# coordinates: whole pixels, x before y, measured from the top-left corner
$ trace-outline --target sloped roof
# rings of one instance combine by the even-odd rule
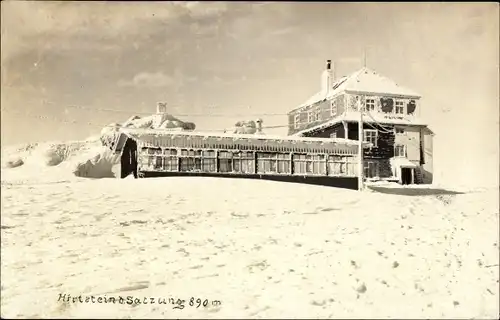
[[[344,90],[361,92],[374,93],[389,94],[407,96],[415,98],[419,97],[421,95],[412,90],[399,85],[397,83],[390,79],[381,75],[374,71],[364,67],[353,75],[346,81]]]
[[[311,142],[316,143],[345,145],[347,146],[352,145],[358,146],[358,141],[341,138],[315,138],[292,136],[266,135],[242,134],[212,132],[190,131],[174,131],[166,129],[133,128],[121,128],[120,131],[128,135],[137,139],[144,137],[181,136],[206,138],[211,137],[220,138],[243,139],[256,141],[269,140],[292,141]]]
[[[294,150],[306,149],[312,152],[320,152],[317,150],[327,150],[344,154],[355,154],[359,143],[359,141],[340,138],[333,139],[319,138],[312,138],[292,136],[275,136],[243,134],[221,134],[217,133],[190,131],[192,132],[181,131],[175,132],[163,129],[121,128],[121,133],[137,141],[141,141],[147,145],[152,145],[158,147],[181,147],[188,148],[204,146],[208,148],[220,148],[220,145],[226,145],[224,148],[234,149],[242,146],[250,148],[246,150],[255,150],[256,148],[264,146],[281,150],[286,149]],[[370,147],[371,143],[363,143],[363,147]]]
[[[328,93],[323,92],[321,91],[315,94],[297,108],[299,109],[332,97],[344,91],[359,92],[378,94],[400,95],[415,98],[420,98],[421,95],[412,90],[399,85],[391,79],[380,75],[376,72],[368,68],[364,67],[348,76],[345,76],[339,79],[332,84],[332,90]]]

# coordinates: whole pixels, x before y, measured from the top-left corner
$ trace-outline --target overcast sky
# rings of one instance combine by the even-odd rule
[[[327,59],[335,60],[338,76],[346,75],[362,67],[365,47],[368,67],[422,94],[422,115],[449,148],[498,151],[499,69],[499,6],[495,3],[341,3],[174,2],[108,2],[18,2],[2,1],[2,144],[84,138],[100,132],[99,125],[122,121],[137,112],[154,112],[158,101],[166,101],[172,114],[227,114],[227,117],[180,117],[184,120],[195,122],[199,129],[222,129],[260,113],[285,113],[303,102],[320,89],[320,75]],[[262,116],[265,126],[286,124],[286,116]],[[102,112],[96,109],[113,109],[130,111],[126,113]],[[60,121],[38,119],[42,115],[48,115]],[[81,106],[89,109],[78,110],[67,106]],[[69,125],[64,120],[78,122]]]

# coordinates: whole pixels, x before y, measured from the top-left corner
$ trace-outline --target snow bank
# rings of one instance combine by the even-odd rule
[[[39,149],[30,156],[29,159],[30,162],[46,166],[55,166],[61,163],[63,160],[59,153],[51,147],[50,147],[46,149]]]
[[[82,141],[56,142],[51,142],[10,147],[2,151],[2,157],[8,159],[3,162],[3,168],[10,169],[22,166],[28,168],[22,169],[24,176],[33,175],[32,179],[36,180],[36,176],[46,172],[45,168],[53,167],[58,172],[51,171],[50,175],[64,176],[69,177],[73,176],[91,178],[108,178],[116,176],[117,166],[119,163],[119,154],[115,154],[101,144],[99,136],[94,136]]]
[[[27,153],[25,161],[31,165],[46,166],[58,166],[63,162],[76,156],[95,145],[99,145],[99,141],[95,139],[88,139],[84,141],[52,142],[40,144]]]
[[[24,163],[24,162],[21,157],[17,157],[17,158],[9,160],[5,163],[5,167],[8,168],[14,168],[22,166]]]
[[[115,166],[119,165],[120,161],[120,155],[112,152],[104,146],[98,146],[82,154],[71,161],[70,164],[73,174],[78,177],[93,178],[97,179],[100,178],[111,178],[116,177],[116,173],[117,168]]]

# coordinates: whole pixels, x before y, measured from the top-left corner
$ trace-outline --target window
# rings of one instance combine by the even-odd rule
[[[164,152],[164,158],[163,169],[167,171],[178,171],[177,160],[177,150],[175,149],[165,149]]]
[[[216,170],[216,156],[215,151],[211,150],[207,151],[202,151],[202,171],[205,172],[215,172]]]
[[[406,146],[404,145],[395,145],[395,152],[394,150],[395,157],[406,157]]]
[[[375,111],[375,99],[370,98],[366,98],[365,101],[365,107],[367,111]]]
[[[201,165],[202,161],[201,156],[201,151],[199,150],[192,150],[182,149],[181,151],[181,155],[179,159],[180,161],[180,171],[186,172],[197,171],[201,171]]]
[[[314,121],[319,121],[320,119],[321,114],[321,110],[319,106],[317,107],[316,107],[314,115]]]
[[[377,147],[378,131],[376,130],[370,129],[366,129],[364,130],[363,131],[363,141],[365,142],[372,143],[373,145],[373,147]]]
[[[395,128],[396,135],[397,134],[404,134],[404,129],[400,128]]]
[[[232,156],[233,156],[232,152],[226,151],[220,151],[219,154],[219,172],[232,172],[233,170],[233,165]]]
[[[398,114],[404,114],[404,105],[403,101],[396,101],[395,108],[395,113]]]
[[[312,110],[309,110],[307,114],[308,118],[308,123],[310,123],[314,121],[314,115]]]
[[[145,154],[145,156],[141,156],[141,167],[143,167],[152,170],[161,170],[163,165],[162,166],[163,161],[162,156],[162,150],[159,148],[143,148],[142,150]]]
[[[247,173],[254,173],[255,160],[253,152],[237,152],[233,153],[233,168],[234,172]]]
[[[330,134],[330,138],[337,138],[337,132],[333,132]]]
[[[337,114],[337,102],[336,100],[332,100],[330,106],[331,110],[330,108],[331,116],[336,116]]]
[[[378,176],[378,164],[377,162],[369,161],[365,161],[364,164],[364,176],[367,178],[373,178]]]
[[[278,169],[278,173],[290,173],[290,155],[288,154],[280,154],[280,153],[277,155],[278,159],[277,163]]]
[[[316,174],[324,175],[326,174],[325,169],[326,169],[325,162],[325,155],[295,154],[293,159],[294,171],[295,174]]]
[[[297,129],[300,127],[300,114],[295,114],[294,119],[294,128]]]
[[[271,153],[257,153],[257,173],[290,173],[290,158],[289,154]]]
[[[347,164],[346,159],[347,157],[338,156],[334,156],[330,155],[328,158],[327,167],[328,165],[328,174],[332,176],[338,176],[347,175]]]

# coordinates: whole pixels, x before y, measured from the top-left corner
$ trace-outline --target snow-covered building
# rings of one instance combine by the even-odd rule
[[[364,171],[367,178],[393,179],[405,184],[414,183],[432,183],[433,159],[432,141],[433,133],[420,117],[420,94],[402,86],[368,68],[364,67],[348,76],[336,80],[333,64],[327,59],[327,65],[321,76],[321,90],[299,106],[288,113],[288,134],[305,137],[358,139],[358,127],[360,119],[360,107],[363,112],[363,137],[365,142],[371,143],[373,147],[364,150]]]
[[[262,120],[238,122],[235,127],[239,130],[229,133],[204,132],[196,131],[194,123],[184,122],[167,113],[165,104],[159,104],[156,114],[144,117],[133,116],[123,124],[112,124],[101,131],[101,142],[120,157],[120,177],[124,178],[131,174],[137,177],[180,176],[201,176],[262,179],[332,186],[353,189],[358,189],[358,142],[342,138],[331,139],[313,138],[297,136],[275,136],[262,134]],[[364,143],[363,148],[371,147],[369,143]]]

